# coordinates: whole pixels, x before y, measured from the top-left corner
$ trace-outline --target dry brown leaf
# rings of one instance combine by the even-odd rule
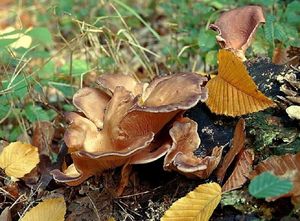
[[[40,203],[36,206],[27,212],[21,220],[22,221],[64,221],[64,217],[66,212],[66,205],[63,197],[59,197],[61,198],[55,198],[47,199]]]
[[[116,196],[121,196],[124,191],[125,187],[128,185],[131,172],[132,172],[132,165],[129,165],[129,163],[126,163],[123,167],[121,173],[121,177],[120,182],[116,191]]]
[[[222,161],[222,166],[218,169],[216,174],[219,181],[220,182],[222,182],[228,168],[230,166],[234,159],[236,155],[238,155],[243,148],[244,148],[245,140],[245,121],[242,117],[238,122],[237,124],[234,132],[233,143],[229,151],[224,158],[223,163]]]
[[[293,188],[289,193],[279,197],[268,199],[268,200],[272,201],[282,197],[287,197],[291,196],[292,201],[295,205],[300,203],[300,153],[296,153],[298,154],[288,154],[280,156],[272,156],[261,162],[260,162],[250,174],[251,179],[260,174],[267,171],[270,172],[274,173],[275,175],[280,176],[284,178],[289,178],[293,183]]]
[[[281,45],[277,47],[276,47],[273,52],[272,61],[272,63],[280,65],[282,65],[288,62],[288,57],[287,50],[285,47],[284,49],[282,45]]]
[[[55,130],[53,126],[50,122],[44,121],[37,121],[39,122],[35,122],[33,126],[34,130],[33,133],[32,140],[31,144],[39,149],[39,154],[47,156],[51,158],[51,156],[53,153],[52,149],[51,148],[52,141],[55,133]]]
[[[172,206],[166,211],[164,215],[161,219],[161,221],[208,221],[217,205],[218,205],[221,199],[221,187],[216,183],[208,183],[199,185],[196,189],[188,193],[185,197],[181,198],[172,204]]]
[[[239,155],[237,163],[231,175],[226,182],[222,187],[222,192],[226,192],[240,188],[246,182],[248,178],[247,178],[252,170],[252,166],[254,158],[254,151],[251,149],[244,149]]]
[[[13,142],[4,148],[0,155],[0,167],[5,170],[6,175],[11,177],[14,178],[20,178],[24,177],[24,175],[29,173],[30,171],[36,167],[39,162],[38,148],[33,146],[29,144],[18,142]]]
[[[248,73],[247,69],[243,63],[234,53],[224,49],[219,51],[218,58],[219,62],[218,75],[207,83],[207,87],[209,92],[209,95],[206,103],[211,111],[217,114],[221,114],[229,116],[238,116],[262,110],[275,105],[273,101],[268,98],[262,93],[258,90],[256,85]]]
[[[0,220],[3,221],[12,221],[11,212],[9,208],[10,207],[6,207],[2,212],[0,216]]]

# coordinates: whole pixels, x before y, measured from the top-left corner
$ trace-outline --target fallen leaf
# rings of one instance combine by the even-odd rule
[[[292,182],[288,179],[283,179],[272,174],[268,172],[263,172],[252,180],[249,186],[249,190],[250,194],[256,198],[265,198],[276,197],[281,195],[286,194],[293,188],[293,186]]]
[[[39,149],[39,154],[47,156],[51,158],[51,157],[53,153],[51,147],[52,142],[55,132],[55,130],[53,126],[50,122],[44,121],[38,121],[34,123],[33,128],[34,128],[33,133],[32,140],[31,144]]]
[[[2,212],[0,216],[0,220],[3,221],[12,221],[11,212],[9,208],[10,207],[6,207]]]
[[[6,175],[11,177],[14,178],[21,178],[26,174],[28,174],[31,170],[35,168],[39,162],[38,148],[33,146],[29,144],[18,142],[13,142],[4,148],[0,155],[0,167],[5,170]]]
[[[260,162],[250,174],[250,179],[252,179],[264,172],[270,172],[277,176],[279,176],[286,179],[286,178],[290,179],[293,183],[294,184],[294,188],[288,193],[278,197],[268,198],[269,201],[273,201],[279,198],[283,197],[287,197],[291,196],[292,203],[295,204],[299,204],[300,202],[300,153],[296,153],[298,154],[288,154],[280,156],[272,156],[261,162]]]
[[[285,48],[281,45],[280,45],[274,49],[272,59],[272,63],[276,64],[281,65],[288,63],[288,58],[287,49]]]
[[[229,116],[238,116],[259,111],[275,105],[273,101],[266,97],[263,93],[258,90],[256,85],[248,73],[247,69],[243,63],[234,53],[224,49],[219,51],[218,58],[219,62],[218,75],[214,78],[209,81],[206,86],[208,88],[209,94],[206,104],[212,112]]]
[[[64,221],[64,217],[66,212],[66,205],[63,197],[59,197],[61,198],[55,198],[47,199],[40,203],[36,206],[27,212],[21,220],[22,221]]]
[[[116,192],[116,196],[121,196],[124,191],[125,187],[128,185],[130,177],[130,175],[132,171],[132,165],[129,165],[127,162],[123,167],[121,173],[121,178],[118,186]]]
[[[166,211],[164,215],[161,219],[161,221],[208,221],[217,205],[218,205],[221,199],[221,187],[216,183],[208,183],[200,185],[194,190],[188,193],[185,197],[181,198],[173,203],[171,207]]]
[[[225,192],[231,191],[240,188],[247,181],[249,174],[251,171],[254,158],[254,151],[251,149],[244,149],[240,154],[236,165],[235,168],[230,176],[222,187],[222,191]]]
[[[237,124],[234,132],[233,143],[229,151],[225,156],[220,168],[217,170],[216,174],[219,181],[220,182],[222,182],[228,168],[230,166],[234,159],[236,155],[238,155],[243,148],[244,148],[245,140],[245,121],[242,117],[238,122]]]

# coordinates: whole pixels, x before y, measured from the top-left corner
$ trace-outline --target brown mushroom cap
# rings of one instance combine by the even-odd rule
[[[203,84],[207,79],[196,74],[192,73],[180,73],[156,79],[150,83],[142,97],[144,100],[140,100],[133,106],[120,123],[120,127],[126,136],[138,137],[149,132],[157,133],[172,119],[178,114],[196,105],[200,101],[204,101],[208,98],[207,90],[203,87]],[[132,132],[129,135],[128,131]]]
[[[61,182],[65,182],[71,185],[78,185],[89,177],[97,173],[101,173],[105,170],[126,164],[127,163],[132,164],[147,163],[153,161],[166,154],[171,146],[171,139],[169,135],[161,140],[157,141],[153,141],[154,137],[169,123],[186,110],[194,106],[200,101],[205,101],[207,98],[207,92],[202,83],[207,79],[194,74],[190,73],[182,73],[156,79],[149,85],[144,94],[139,93],[135,96],[136,88],[139,88],[138,83],[134,81],[129,77],[124,77],[124,79],[129,81],[122,82],[124,86],[119,86],[113,81],[113,77],[102,76],[100,80],[101,84],[111,92],[112,96],[108,103],[105,106],[102,131],[96,127],[95,122],[88,119],[76,113],[70,113],[66,116],[70,124],[65,134],[64,138],[67,145],[73,150],[72,154],[73,164],[64,173],[57,170],[52,172],[55,179]],[[92,112],[92,100],[100,101],[99,97],[103,98],[100,91],[93,89],[81,89],[75,97],[74,101],[79,108],[83,111],[88,118],[97,116],[96,112]],[[118,75],[114,75],[118,80],[123,79]],[[89,102],[84,99],[91,99]]]
[[[74,106],[84,113],[86,117],[90,119],[98,128],[102,129],[103,125],[104,112],[108,102],[110,98],[107,94],[98,89],[85,87],[86,88],[82,88],[75,93],[73,97],[73,102]]]
[[[228,11],[223,13],[220,17],[215,23],[210,25],[210,28],[218,32],[218,36],[216,36],[218,42],[222,48],[240,50],[242,50],[244,53],[249,46],[250,46],[251,40],[255,33],[260,23],[264,23],[265,20],[262,8],[259,6],[245,6]]]
[[[102,144],[106,145],[107,141],[103,139],[97,128],[93,122],[86,118],[74,112],[70,112],[65,115],[67,121],[71,123],[70,124],[67,129],[64,135],[64,140],[69,149],[69,152],[73,152],[79,150],[85,150],[91,152],[101,151],[100,150],[100,149],[103,145]]]
[[[125,88],[128,92],[129,91],[135,96],[142,94],[144,85],[143,83],[139,83],[136,79],[131,76],[122,74],[102,74],[97,80],[98,85],[109,95],[112,96],[117,86],[121,86]]]
[[[214,148],[211,156],[199,157],[195,156],[194,152],[200,144],[200,140],[199,136],[197,132],[197,123],[192,120],[188,118],[181,118],[174,122],[173,126],[169,132],[173,142],[171,147],[168,151],[165,157],[164,162],[164,170],[174,170],[179,172],[189,177],[199,177],[203,179],[207,178],[212,172],[216,168],[220,161],[222,153],[222,148],[216,147]]]
[[[104,171],[108,169],[117,167],[123,165],[130,160],[130,157],[134,155],[140,151],[148,147],[155,135],[152,133],[142,139],[137,139],[136,142],[126,149],[124,149],[121,151],[116,151],[97,153],[91,153],[84,151],[78,151],[72,153],[73,164],[64,173],[58,170],[53,170],[52,172],[53,178],[57,181],[66,183],[69,185],[74,186],[78,185],[90,177],[96,174],[100,174]]]

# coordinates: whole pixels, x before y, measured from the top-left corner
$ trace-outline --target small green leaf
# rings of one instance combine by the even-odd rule
[[[207,30],[203,28],[204,29],[201,29],[199,34],[198,43],[199,46],[201,51],[206,52],[213,48],[216,44],[215,37],[215,33],[213,31],[209,30]]]
[[[71,70],[71,76],[80,76],[80,75],[85,73],[89,70],[90,70],[89,64],[84,60],[79,60],[76,59],[72,60],[72,68],[70,71],[70,64],[68,63],[64,65],[60,68],[60,72],[67,75],[68,73],[69,75]]]
[[[47,28],[43,27],[37,27],[39,28],[34,28],[27,32],[26,35],[30,35],[28,36],[32,37],[33,41],[35,41],[41,44],[46,45],[51,45],[53,42],[51,34]]]
[[[48,82],[49,85],[57,89],[62,92],[65,97],[68,98],[72,98],[74,94],[78,89],[78,88],[68,84],[56,82]]]
[[[211,65],[212,66],[217,65],[217,53],[219,53],[215,50],[212,50],[208,52],[205,57],[205,61],[207,65]]]
[[[282,179],[268,172],[265,172],[255,177],[251,182],[249,186],[249,190],[250,194],[256,198],[266,198],[279,196],[288,193],[293,187],[293,185],[291,181],[287,179]]]
[[[24,110],[24,113],[27,119],[32,123],[36,121],[50,121],[54,119],[57,114],[52,110],[45,111],[39,106],[31,104],[32,105],[27,105]]]
[[[268,15],[266,19],[266,23],[264,29],[265,33],[265,37],[269,43],[273,43],[274,41],[274,25],[275,17],[272,15]]]
[[[55,73],[55,65],[53,61],[50,61],[44,65],[38,72],[38,76],[42,79],[48,79],[53,77]]]
[[[274,38],[281,41],[281,42],[285,42],[287,39],[287,35],[284,29],[284,28],[281,24],[277,23],[275,23],[274,28]]]
[[[5,47],[13,43],[19,39],[17,38],[10,38],[12,39],[7,38],[5,39],[0,39],[0,49]]]

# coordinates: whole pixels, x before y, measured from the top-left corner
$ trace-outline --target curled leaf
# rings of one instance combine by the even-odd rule
[[[172,204],[172,206],[166,211],[164,215],[161,219],[161,221],[180,221],[184,220],[197,221],[208,221],[217,205],[218,205],[221,199],[221,187],[216,183],[209,183],[200,185],[194,190],[188,193],[185,197],[181,198]]]
[[[241,60],[232,52],[222,49],[219,53],[218,58],[219,62],[218,75],[214,78],[209,81],[206,86],[209,92],[209,96],[206,102],[207,105],[211,111],[217,114],[221,114],[229,116],[238,116],[259,111],[275,105],[273,101],[268,98],[262,93],[258,90],[256,85],[250,76],[245,66]]]
[[[239,154],[236,165],[232,173],[225,183],[222,187],[222,192],[226,192],[240,188],[248,179],[249,174],[252,170],[252,166],[254,158],[254,151],[251,149],[245,149]]]
[[[238,155],[243,148],[244,148],[245,140],[245,121],[242,117],[238,122],[237,124],[234,132],[233,143],[229,151],[225,156],[221,166],[217,171],[217,176],[219,181],[222,182],[226,172],[229,166],[230,166],[234,159],[236,155]]]
[[[39,159],[38,148],[33,146],[29,144],[18,142],[13,142],[4,148],[0,155],[0,167],[5,170],[6,175],[15,178],[20,178],[24,177],[24,175],[29,173],[30,171],[36,167],[39,162]]]
[[[61,198],[57,198],[47,199],[40,203],[36,206],[27,212],[21,220],[22,221],[64,221],[64,217],[66,212],[66,205],[63,197],[59,197]]]

